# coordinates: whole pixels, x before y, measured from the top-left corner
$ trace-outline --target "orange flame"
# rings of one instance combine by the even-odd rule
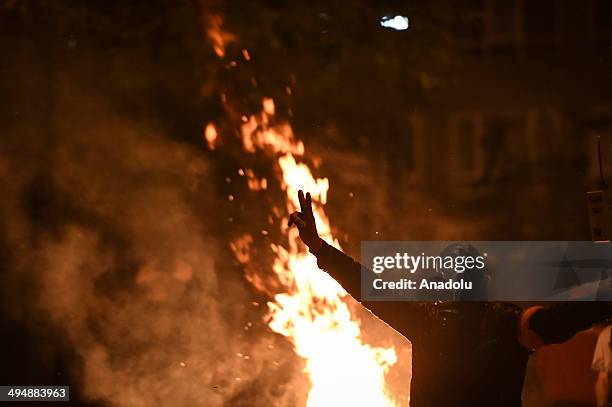
[[[360,322],[353,317],[343,298],[347,295],[340,285],[327,274],[318,269],[315,258],[303,250],[296,229],[283,229],[288,235],[289,247],[271,244],[276,256],[273,268],[285,292],[274,296],[274,301],[268,303],[269,311],[267,322],[272,330],[289,338],[294,345],[295,352],[306,360],[306,371],[312,384],[308,397],[308,406],[349,405],[356,406],[391,406],[395,404],[386,386],[385,376],[389,369],[397,360],[394,348],[373,347],[361,341]],[[310,192],[315,202],[315,218],[322,238],[339,248],[339,243],[332,235],[330,225],[322,206],[326,203],[329,184],[327,179],[315,179],[307,165],[296,161],[296,157],[304,154],[304,144],[295,139],[291,128],[287,123],[272,125],[275,109],[273,99],[264,99],[262,113],[251,116],[242,127],[242,140],[245,151],[254,152],[257,148],[270,151],[278,156],[278,163],[282,177],[282,188],[286,194],[286,214],[298,210],[297,190],[302,189]],[[244,252],[236,254],[244,258]]]
[[[329,180],[315,178],[306,164],[295,159],[304,155],[304,144],[296,139],[289,123],[275,120],[276,109],[273,99],[263,98],[261,113],[249,117],[241,116],[241,135],[244,151],[251,153],[261,150],[269,153],[276,158],[280,173],[281,187],[286,193],[285,211],[277,207],[271,209],[276,217],[283,216],[281,231],[288,236],[288,248],[278,244],[270,244],[276,257],[272,268],[277,277],[276,294],[272,293],[274,300],[269,302],[266,321],[272,330],[286,337],[293,343],[295,353],[305,359],[305,371],[311,382],[307,402],[308,407],[344,405],[357,406],[397,406],[385,378],[389,370],[397,361],[395,347],[374,347],[362,341],[360,321],[353,316],[345,300],[347,293],[331,276],[319,269],[314,258],[300,244],[297,230],[286,228],[287,214],[299,209],[297,190],[302,189],[311,193],[313,199],[315,219],[322,238],[339,249],[339,242],[332,234],[329,221],[323,209],[327,199]],[[217,16],[212,16],[207,31],[219,57],[225,57],[225,43],[236,38],[221,29],[222,20]],[[249,249],[254,237],[245,234],[230,245],[238,261],[248,266],[250,259]],[[258,180],[252,170],[241,171],[240,175],[246,174],[249,188],[253,190],[266,189],[267,179]],[[269,293],[271,286],[255,273],[247,273],[247,278],[258,290]],[[211,126],[210,137],[214,145],[216,134]],[[243,58],[250,61],[250,55],[243,49]],[[210,144],[207,126],[206,139]]]
[[[212,14],[206,14],[205,24],[206,26],[206,33],[213,45],[213,48],[218,57],[222,58],[225,56],[227,44],[236,40],[236,37],[232,34],[222,29],[223,19],[220,15]]]

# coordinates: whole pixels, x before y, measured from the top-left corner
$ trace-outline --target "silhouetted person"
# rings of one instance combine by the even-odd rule
[[[374,301],[361,303],[377,316],[410,340],[413,346],[412,360],[413,368],[410,405],[414,407],[511,406],[520,406],[523,381],[528,358],[532,351],[543,345],[564,342],[578,332],[606,319],[611,315],[607,302],[575,302],[523,309],[512,304],[476,302],[409,302]],[[316,257],[319,267],[327,272],[342,285],[347,292],[358,300],[361,289],[361,265],[345,254],[323,241],[318,235],[312,210],[310,194],[299,191],[301,211],[290,214],[289,225],[297,225],[301,239]]]

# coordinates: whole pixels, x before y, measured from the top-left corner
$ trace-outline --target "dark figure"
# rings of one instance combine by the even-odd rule
[[[373,301],[361,303],[373,313],[411,341],[413,345],[413,374],[410,406],[415,407],[520,406],[523,381],[528,358],[532,351],[543,345],[563,342],[571,338],[574,334],[610,317],[611,313],[608,302],[575,302],[523,309],[512,304],[476,302],[409,302]],[[318,235],[312,210],[310,193],[305,195],[300,190],[299,195],[301,210],[290,215],[289,225],[295,224],[299,230],[300,237],[317,259],[319,267],[329,273],[355,298],[359,298],[361,265],[345,254],[323,241]]]

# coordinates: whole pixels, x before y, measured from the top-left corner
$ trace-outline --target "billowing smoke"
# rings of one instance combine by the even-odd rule
[[[64,344],[75,355],[68,368],[86,398],[115,406],[144,406],[299,405],[307,387],[298,373],[301,364],[281,338],[270,333],[260,321],[264,306],[257,307],[240,272],[232,268],[225,242],[215,224],[217,207],[210,166],[201,149],[169,139],[153,124],[127,120],[87,98],[62,89],[63,96],[56,103],[54,129],[39,129],[23,124],[9,128],[3,138],[0,160],[2,230],[6,259],[1,281],[3,304],[9,314],[45,340]]]

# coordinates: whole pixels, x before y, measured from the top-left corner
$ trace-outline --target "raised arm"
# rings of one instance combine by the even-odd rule
[[[308,192],[305,196],[301,190],[298,193],[301,211],[292,213],[289,219],[289,226],[296,225],[301,239],[309,248],[310,252],[316,256],[318,265],[321,269],[327,272],[354,298],[359,301],[361,294],[361,272],[362,266],[352,258],[322,240],[318,234],[312,209],[311,197]],[[361,301],[362,304],[378,317],[414,342],[416,336],[420,331],[419,327],[426,320],[427,315],[424,309],[413,303],[393,301],[375,301],[365,302]]]
[[[292,213],[289,218],[289,226],[295,225],[298,229],[300,238],[308,247],[311,253],[316,256],[319,267],[330,274],[352,296],[358,300],[360,296],[360,264],[356,262],[350,257],[323,241],[319,236],[312,208],[312,202],[310,193],[305,194],[300,189],[298,196],[301,211]]]

